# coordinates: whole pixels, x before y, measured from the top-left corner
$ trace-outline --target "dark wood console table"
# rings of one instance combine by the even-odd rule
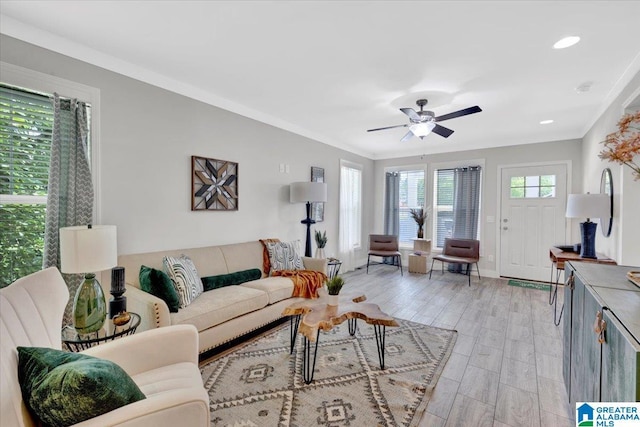
[[[581,257],[579,253],[563,251],[556,247],[551,247],[549,255],[552,263],[551,268],[551,273],[549,295],[549,304],[554,306],[554,322],[557,327],[561,320],[564,309],[564,301],[559,316],[557,313],[557,294],[559,282],[560,271],[564,271],[565,267],[565,263],[570,261],[575,262],[587,262],[600,264],[617,265],[616,261],[599,253],[596,254],[597,258],[587,258]],[[554,280],[554,267],[556,275]]]

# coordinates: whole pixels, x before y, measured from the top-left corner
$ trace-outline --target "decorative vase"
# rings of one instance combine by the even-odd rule
[[[315,258],[325,258],[325,255],[324,248],[320,248],[320,247],[316,249]]]
[[[84,282],[80,286],[75,294],[73,307],[74,319],[74,326],[79,334],[86,334],[98,331],[102,328],[106,318],[107,310],[105,298],[101,285],[95,278],[95,274],[86,274]]]
[[[327,304],[330,306],[337,306],[338,304],[339,299],[339,295],[327,295]]]
[[[419,226],[417,232],[417,238],[421,239],[421,237],[422,239],[424,235],[423,232],[423,226]]]

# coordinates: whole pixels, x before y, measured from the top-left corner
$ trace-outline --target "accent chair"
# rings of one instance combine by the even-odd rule
[[[399,245],[398,236],[394,235],[387,235],[371,234],[369,237],[369,248],[367,264],[367,275],[371,261],[371,256],[380,257],[391,257],[394,261],[394,265],[396,265],[396,260],[402,276],[403,272],[401,258],[401,254],[399,250]],[[383,264],[381,263],[373,263],[376,264]]]
[[[430,280],[432,274],[434,261],[437,260],[442,263],[442,273],[444,273],[444,263],[466,264],[467,268],[468,282],[470,287],[470,281],[472,264],[476,264],[479,279],[480,279],[479,266],[478,268],[479,254],[479,240],[467,239],[448,238],[445,239],[443,251],[441,254],[433,256],[431,270],[429,276]]]

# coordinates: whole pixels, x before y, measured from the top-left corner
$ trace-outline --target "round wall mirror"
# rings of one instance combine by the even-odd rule
[[[610,201],[610,213],[609,217],[604,218],[600,218],[600,223],[602,232],[605,237],[610,236],[612,230],[613,214],[614,205],[613,200],[613,192],[612,173],[609,168],[605,168],[602,173],[600,187],[600,191],[601,193],[609,195]]]

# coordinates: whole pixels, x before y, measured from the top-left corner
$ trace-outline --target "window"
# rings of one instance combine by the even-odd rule
[[[529,176],[511,177],[510,186],[510,198],[552,198],[556,196],[556,175],[543,175],[541,176]]]
[[[362,207],[362,171],[360,166],[345,162],[341,162],[340,189],[340,252],[349,252],[361,247],[361,229]]]
[[[410,214],[411,209],[425,208],[425,174],[424,170],[412,170],[410,171],[399,171],[399,240],[400,244],[412,244],[413,240],[417,235],[417,224]]]
[[[44,234],[49,162],[53,122],[53,107],[49,97],[0,84],[0,286],[6,286],[18,278],[42,268],[42,254],[44,246]]]
[[[454,169],[441,169],[435,171],[434,182],[434,212],[433,219],[434,223],[436,247],[441,248],[444,246],[444,238],[452,237],[453,227],[453,205],[454,183]]]

